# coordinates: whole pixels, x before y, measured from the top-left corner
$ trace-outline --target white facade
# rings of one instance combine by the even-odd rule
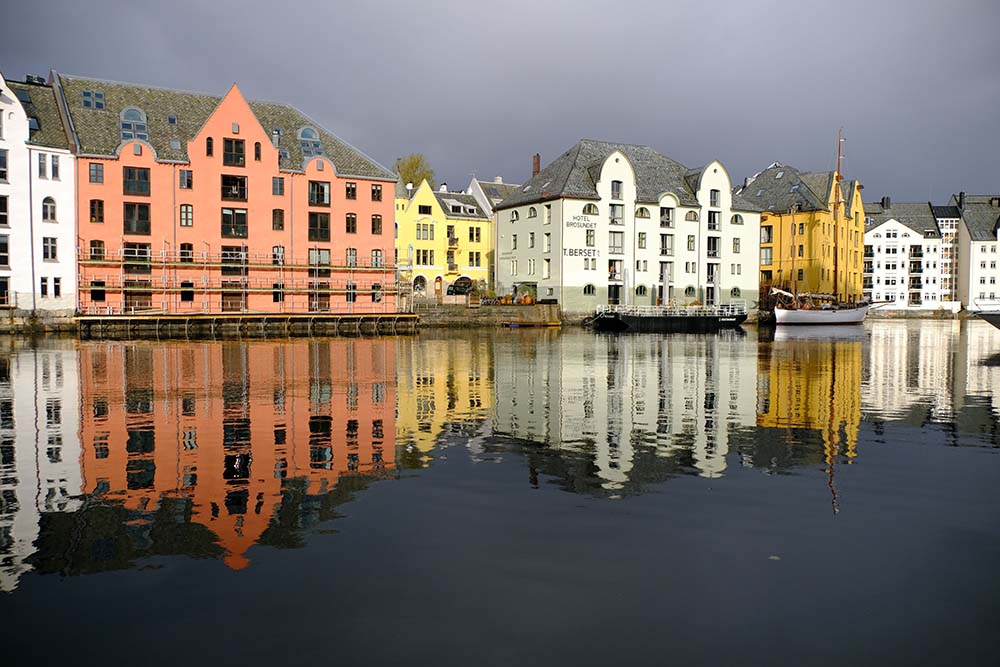
[[[637,175],[626,154],[615,150],[592,170],[598,198],[563,196],[497,211],[497,293],[534,292],[539,300],[557,300],[565,312],[592,312],[597,305],[615,303],[639,305],[742,302],[755,307],[758,293],[759,245],[759,213],[733,210],[730,177],[720,162],[712,162],[693,178],[698,205],[683,206],[677,193],[663,192],[655,202],[637,200]]]
[[[962,223],[959,227],[959,273],[958,288],[959,298],[967,310],[975,311],[1000,307],[1000,274],[998,248],[1000,244],[1000,237],[987,241],[973,240],[966,225]]]
[[[946,298],[946,292],[942,284],[941,239],[936,229],[922,234],[895,219],[891,218],[871,229],[867,229],[864,236],[865,251],[864,260],[864,294],[875,302],[890,302],[880,307],[887,309],[937,309],[950,305]]]
[[[43,118],[29,117],[24,104],[36,104],[54,112],[56,102],[52,88],[43,85],[11,84],[0,78],[0,216],[6,206],[6,219],[0,219],[0,307],[12,308],[20,314],[31,313],[72,314],[76,308],[76,222],[74,157],[68,149],[40,145],[31,139],[37,123],[59,123],[58,131],[63,132],[57,115],[48,114]],[[50,135],[59,133],[47,127]]]
[[[0,492],[4,499],[0,507],[0,591],[10,591],[16,587],[20,576],[32,568],[25,560],[34,552],[42,513],[73,511],[80,507],[83,488],[79,434],[79,381],[77,353],[70,341],[64,341],[45,348],[22,347],[11,353],[0,354]]]

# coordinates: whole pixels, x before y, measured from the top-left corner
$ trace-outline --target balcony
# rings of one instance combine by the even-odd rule
[[[612,254],[624,254],[624,247],[622,246],[610,246],[609,249],[609,253]]]
[[[868,290],[874,289],[873,288],[873,281],[870,279],[864,279],[863,282],[863,289]]]
[[[620,225],[618,226],[624,225],[623,218],[619,217],[615,217],[613,216],[609,218],[609,224],[614,225]]]
[[[450,262],[446,265],[448,266],[448,271],[451,273],[456,273],[458,269],[458,264],[454,262]]]
[[[662,256],[666,256],[671,257],[674,255],[673,250],[672,248],[665,247],[661,247],[660,249],[660,253],[658,253]]]
[[[458,246],[459,242],[459,241],[458,237],[454,236],[449,236],[448,239],[448,246],[453,248]]]
[[[719,222],[716,220],[710,219],[707,224],[707,231],[718,231],[720,227]]]
[[[234,184],[232,185],[223,184],[221,188],[221,199],[231,201],[247,201],[247,186],[245,184],[239,185]]]
[[[715,274],[711,274],[707,276],[707,284],[712,285],[713,285],[717,284],[718,280],[718,276]]]
[[[923,285],[922,281],[919,279],[913,279],[911,278],[908,283],[909,289],[914,290],[920,290]]]
[[[709,258],[719,258],[720,256],[720,251],[717,249],[708,249],[706,252],[706,256]]]
[[[673,221],[671,216],[661,216],[660,221],[660,228],[673,228]]]
[[[609,281],[619,281],[623,280],[621,272],[611,271],[613,272],[609,272]]]
[[[909,272],[912,273],[919,273],[917,274],[923,273],[923,265],[919,262],[914,262],[909,264]]]

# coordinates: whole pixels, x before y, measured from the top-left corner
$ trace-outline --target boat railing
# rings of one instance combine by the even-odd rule
[[[747,315],[746,302],[738,301],[725,304],[693,306],[671,305],[664,306],[642,305],[605,305],[597,306],[596,315],[615,314],[640,317],[687,317],[698,316],[705,317],[734,316]]]

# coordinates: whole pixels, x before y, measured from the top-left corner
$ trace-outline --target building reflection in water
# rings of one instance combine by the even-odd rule
[[[333,517],[333,506],[364,481],[390,476],[395,465],[395,341],[382,339],[319,339],[310,341],[194,343],[89,343],[13,351],[0,359],[0,411],[3,445],[4,576],[16,581],[28,555],[37,550],[33,563],[40,570],[70,573],[124,567],[135,557],[169,553],[222,557],[230,568],[240,569],[248,565],[247,549],[256,543],[294,546],[300,541],[303,522]]]
[[[543,445],[570,454],[589,457],[602,489],[632,491],[638,486],[684,471],[715,478],[725,471],[733,434],[755,423],[756,339],[727,332],[717,336],[598,336],[587,333],[528,332],[496,341],[496,409],[494,429],[497,434]]]

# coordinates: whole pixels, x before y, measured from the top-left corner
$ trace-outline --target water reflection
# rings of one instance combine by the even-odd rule
[[[295,547],[310,516],[332,516],[331,497],[346,495],[338,485],[345,476],[353,477],[348,486],[390,475],[394,467],[395,351],[391,340],[342,340],[242,343],[61,343],[36,349],[14,346],[0,361],[5,374],[0,382],[3,448],[3,585],[8,591],[31,566],[43,572],[80,573],[125,567],[140,556],[167,554],[222,557],[229,568],[242,569],[250,562],[246,551],[256,543]]]
[[[992,388],[1000,385],[1000,333],[981,322],[877,322],[833,337],[806,331],[705,336],[598,336],[582,331],[530,331],[457,334],[427,333],[412,338],[180,343],[80,343],[49,340],[36,347],[8,339],[0,350],[0,588],[12,591],[25,572],[73,574],[132,567],[140,559],[163,554],[218,558],[234,570],[248,567],[254,545],[293,547],[305,545],[310,528],[337,515],[337,507],[375,480],[395,476],[397,467],[420,468],[442,464],[452,446],[466,449],[473,463],[513,460],[533,487],[550,482],[570,491],[610,498],[638,494],[680,474],[716,480],[743,471],[825,473],[835,509],[850,502],[837,489],[850,463],[861,469],[875,444],[888,441],[996,447],[1000,441],[999,403]]]

